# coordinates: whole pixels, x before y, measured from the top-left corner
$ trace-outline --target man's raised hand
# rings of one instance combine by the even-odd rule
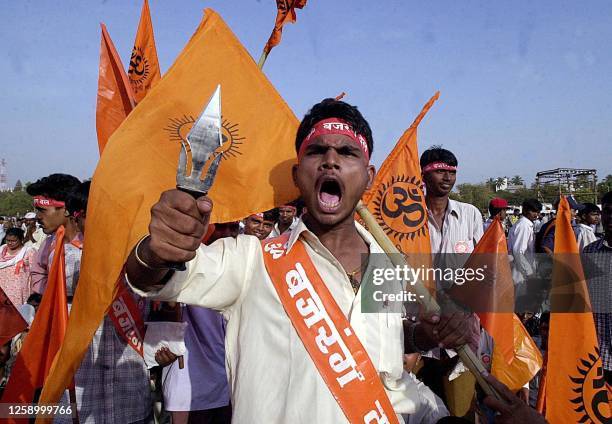
[[[143,261],[154,268],[162,268],[168,264],[188,262],[195,257],[195,253],[207,229],[212,209],[212,202],[206,195],[195,200],[190,194],[177,190],[170,190],[162,193],[159,201],[151,208],[151,221],[149,225],[149,238],[143,242],[138,252]]]

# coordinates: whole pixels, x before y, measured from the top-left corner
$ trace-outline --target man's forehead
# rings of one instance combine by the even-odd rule
[[[354,148],[359,149],[359,147],[352,138],[346,135],[342,134],[320,134],[312,140],[310,145],[321,146],[342,147],[349,146]]]

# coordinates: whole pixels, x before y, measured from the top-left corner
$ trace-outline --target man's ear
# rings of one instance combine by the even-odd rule
[[[299,165],[297,163],[292,166],[292,177],[294,185],[297,187],[297,172]]]
[[[366,188],[367,189],[369,190],[371,187],[374,181],[374,179],[376,175],[376,169],[374,165],[368,165],[368,170],[367,168],[368,176],[368,182]]]

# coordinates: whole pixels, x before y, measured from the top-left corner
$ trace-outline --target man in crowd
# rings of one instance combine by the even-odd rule
[[[434,146],[421,153],[420,164],[426,189],[426,200],[428,216],[428,225],[434,267],[443,268],[461,268],[483,234],[482,214],[475,206],[450,199],[449,196],[455,184],[458,164],[456,156],[451,152],[439,146]],[[453,350],[440,350],[436,349],[423,355],[437,359],[427,358],[422,372],[423,380],[440,396],[449,404],[452,412],[461,416],[467,413],[476,382],[471,374],[459,371],[463,368]],[[469,324],[465,335],[467,340],[475,351],[479,343],[480,326],[476,316],[454,312]],[[420,317],[423,328],[432,324],[427,317]],[[447,288],[454,283],[438,282],[438,290]],[[462,375],[450,382],[449,377],[455,371]]]
[[[601,215],[601,211],[599,207],[592,203],[583,203],[584,207],[577,213],[580,221],[575,228],[575,232],[579,250],[581,252],[584,247],[596,241],[597,237],[595,234],[595,228],[600,223]]]
[[[327,100],[314,106],[301,123],[296,139],[298,163],[294,168],[294,178],[308,211],[292,232],[262,245],[254,238],[241,236],[203,247],[198,243],[205,231],[213,204],[205,196],[197,200],[175,189],[164,193],[153,209],[149,235],[134,248],[127,262],[127,273],[131,284],[145,295],[165,300],[184,302],[221,310],[227,318],[226,351],[234,418],[235,422],[345,422],[345,414],[365,413],[361,417],[377,415],[394,419],[396,414],[413,414],[428,423],[446,415],[446,410],[426,388],[402,372],[402,322],[399,314],[361,314],[359,286],[357,296],[347,276],[347,270],[361,269],[361,256],[383,252],[372,236],[354,221],[355,208],[365,189],[371,185],[375,170],[369,163],[373,142],[369,126],[357,109],[343,102]],[[296,288],[295,296],[302,296],[306,293],[329,291],[322,306],[327,310],[334,308],[333,316],[345,335],[353,335],[363,343],[374,368],[367,361],[362,366],[373,371],[372,378],[359,374],[373,389],[363,390],[353,404],[341,388],[324,382],[326,378],[352,385],[360,384],[352,379],[351,351],[340,356],[350,361],[330,362],[319,354],[331,354],[338,340],[318,337],[320,345],[309,345],[308,326],[293,330],[309,313],[304,310],[302,319],[292,312],[291,301],[286,297],[285,266],[294,267],[307,274],[290,281],[315,284],[305,292]],[[452,348],[466,342],[465,322],[455,317],[438,317],[424,349],[442,343]],[[352,277],[359,283],[370,284],[372,270],[366,267]],[[169,266],[186,261],[187,271],[169,272]],[[322,336],[327,329],[309,322]],[[371,397],[376,397],[379,407],[374,411]],[[328,370],[329,363],[337,364],[335,373]],[[350,383],[341,376],[350,371]],[[178,213],[182,219],[167,219]]]
[[[278,220],[269,236],[270,238],[277,237],[286,232],[294,229],[297,225],[298,220],[297,217],[297,207],[296,202],[291,202],[291,203],[278,207]]]
[[[40,248],[43,242],[46,238],[46,234],[43,232],[42,228],[37,225],[36,213],[32,212],[27,212],[24,217],[24,221],[26,228],[26,235],[25,237],[26,241],[25,246],[34,248],[36,251]]]
[[[498,216],[503,226],[505,231],[507,232],[506,223],[506,210],[508,206],[508,202],[504,199],[500,198],[493,198],[489,203],[488,209],[490,215],[488,219],[484,223],[484,232],[490,226],[496,216]]]
[[[64,227],[66,290],[69,305],[72,301],[78,279],[80,267],[82,243],[82,236],[75,221],[71,219],[66,206],[66,201],[70,193],[79,188],[81,183],[76,177],[65,174],[53,174],[38,180],[26,188],[27,193],[33,196],[37,218],[44,233],[48,236],[43,243],[35,256],[31,269],[31,282],[33,291],[44,294],[47,278],[48,268],[52,262],[53,251],[55,243],[55,233],[60,226]]]
[[[256,236],[260,240],[265,240],[270,235],[278,217],[278,212],[274,209],[265,212],[253,214],[244,219],[244,234]]]
[[[601,220],[604,230],[604,237],[586,246],[583,250],[583,260],[594,317],[605,378],[608,385],[612,385],[612,286],[611,282],[612,268],[612,192],[607,192],[602,199]]]
[[[525,293],[527,279],[535,273],[536,269],[534,224],[533,223],[540,213],[542,206],[540,202],[536,199],[526,199],[522,204],[521,218],[517,222],[509,231],[508,242],[508,251],[513,256],[512,269],[513,280],[516,288],[516,296],[519,297]]]

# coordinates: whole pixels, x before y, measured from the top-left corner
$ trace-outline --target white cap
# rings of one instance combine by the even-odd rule
[[[36,213],[33,212],[29,212],[25,214],[24,218],[27,219],[36,219]]]

